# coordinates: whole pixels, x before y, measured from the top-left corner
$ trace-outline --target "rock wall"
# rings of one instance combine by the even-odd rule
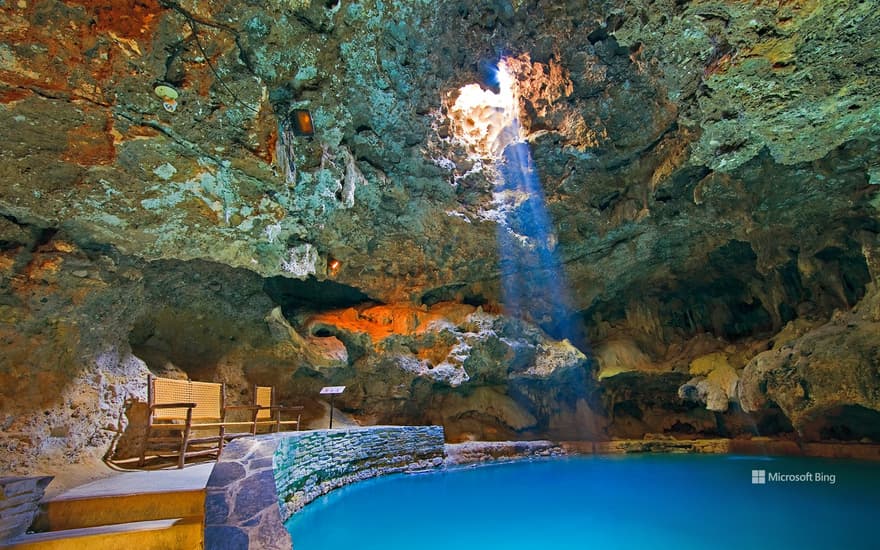
[[[810,2],[485,0],[481,2],[146,0],[127,10],[111,0],[24,0],[0,4],[0,303],[0,466],[13,472],[70,463],[113,446],[131,454],[137,433],[118,440],[143,397],[146,372],[227,382],[236,401],[248,402],[252,383],[276,385],[285,402],[307,404],[306,418],[317,416],[316,388],[331,383],[351,386],[339,404],[364,423],[433,423],[445,425],[450,439],[583,438],[770,434],[811,439],[879,438],[874,317],[880,250],[880,101],[875,47],[880,15],[873,3],[820,0]],[[463,139],[458,101],[466,85],[500,92],[496,69],[502,57],[511,72],[514,112],[485,120],[519,120],[518,147],[526,150],[541,193],[524,193],[499,180],[511,166]],[[311,138],[295,134],[290,115],[309,109],[316,132]],[[505,291],[505,277],[515,277],[526,300],[518,309]],[[533,215],[544,209],[547,226],[536,232]],[[158,84],[175,89],[174,101],[156,94]]]
[[[249,548],[259,548],[269,550],[290,550],[292,546],[291,540],[282,520],[279,496],[275,482],[274,459],[279,443],[291,434],[283,433],[236,439],[228,444],[211,473],[206,487],[205,516],[205,548],[209,550],[229,550]]]
[[[230,403],[250,403],[253,384],[275,385],[283,403],[306,405],[306,422],[319,418],[324,408],[315,400],[322,385],[340,384],[350,387],[336,404],[366,423],[445,423],[453,437],[521,438],[574,414],[587,389],[587,358],[568,342],[554,340],[533,325],[469,305],[440,302],[429,306],[364,304],[355,291],[356,307],[309,314],[314,302],[300,301],[287,320],[280,309],[291,305],[290,292],[315,294],[308,286],[284,285],[282,291],[254,273],[210,262],[141,261],[111,249],[97,249],[74,243],[67,234],[9,223],[17,231],[15,245],[3,251],[6,300],[0,306],[5,316],[0,329],[10,347],[0,358],[0,417],[2,423],[0,463],[9,471],[52,472],[90,456],[124,458],[138,455],[145,415],[146,374],[150,371],[158,375],[226,383]]]
[[[443,425],[449,439],[504,439],[551,431],[567,431],[570,438],[598,433],[590,423],[590,410],[585,400],[589,390],[589,359],[567,340],[557,341],[530,324],[471,305],[439,302],[431,306],[400,305],[353,308],[300,317],[297,324],[309,335],[306,347],[325,360],[312,362],[324,378],[349,387],[336,403],[371,423],[430,423]],[[296,380],[300,388],[318,392],[318,381],[302,378]],[[579,426],[564,426],[566,419],[580,413],[585,421]],[[340,360],[337,351],[345,351],[345,360]]]
[[[416,427],[406,426],[379,426],[359,429],[315,431],[295,435],[281,439],[274,457],[275,480],[282,509],[282,516],[285,520],[291,515],[316,498],[336,488],[368,478],[394,473],[426,470],[443,466],[445,454],[443,427],[437,426]]]
[[[394,473],[426,470],[442,466],[445,457],[443,429],[437,426],[380,426],[367,428],[274,434],[235,440],[228,445],[213,471],[207,485],[206,510],[206,549],[213,550],[252,548],[287,550],[291,549],[291,539],[283,523],[294,513],[315,498],[336,488],[368,478]]]
[[[8,540],[23,534],[28,530],[38,513],[39,503],[43,496],[45,488],[53,478],[49,476],[42,477],[0,477],[0,544]]]
[[[137,19],[117,12],[111,3],[50,0],[2,7],[5,69],[2,73],[3,188],[0,209],[4,215],[57,228],[145,259],[207,259],[269,276],[333,278],[383,302],[411,301],[445,291],[500,301],[498,234],[521,226],[531,204],[525,200],[499,210],[490,159],[473,159],[450,132],[449,110],[463,84],[494,86],[491,69],[504,53],[510,60],[518,90],[517,112],[544,190],[553,227],[553,250],[560,258],[576,312],[602,302],[622,303],[637,288],[673,283],[707,268],[707,255],[733,241],[752,243],[762,276],[796,258],[809,273],[816,254],[833,245],[851,251],[855,232],[877,226],[871,181],[876,181],[878,91],[870,78],[872,51],[863,39],[878,33],[878,15],[868,7],[834,0],[790,5],[743,5],[727,2],[593,2],[585,12],[582,2],[490,1],[474,4],[368,1],[350,5],[279,1],[245,6],[224,0],[144,3]],[[528,245],[505,252],[525,261],[533,321],[550,312],[543,266],[528,260]],[[288,115],[299,108],[311,109],[318,132],[312,140],[292,135]],[[153,90],[158,82],[177,88],[176,108],[169,113]]]
[[[478,464],[498,461],[554,457],[566,455],[567,451],[560,443],[551,441],[528,441],[514,442],[510,441],[494,442],[477,441],[446,445],[446,465],[450,466]]]
[[[0,256],[0,328],[3,351],[0,355],[0,469],[9,472],[52,472],[52,466],[58,468],[81,459],[86,454],[101,456],[124,422],[123,410],[127,401],[145,398],[145,385],[138,383],[148,374],[144,363],[132,354],[127,341],[132,319],[143,306],[141,272],[132,262],[116,257],[106,249],[79,246],[65,233],[4,219],[0,223],[6,231]]]
[[[849,312],[837,312],[830,321],[795,337],[777,338],[773,348],[755,356],[743,369],[737,387],[737,397],[744,410],[751,412],[765,409],[770,402],[776,404],[807,439],[813,441],[836,439],[876,441],[880,435],[880,358],[880,292],[873,284],[867,297]]]
[[[444,425],[449,439],[600,439],[662,433],[683,437],[774,435],[811,441],[877,439],[878,428],[874,350],[877,292],[870,282],[853,308],[840,309],[829,322],[816,302],[777,331],[729,340],[723,334],[677,332],[663,317],[665,310],[649,299],[628,310],[625,318],[588,322],[596,340],[595,362],[568,342],[555,340],[533,325],[465,303],[375,305],[342,286],[325,292],[355,306],[315,313],[314,296],[322,297],[323,286],[279,286],[252,273],[209,262],[141,262],[116,251],[76,245],[67,234],[9,223],[11,247],[4,251],[6,300],[0,306],[7,317],[0,327],[10,345],[0,359],[3,464],[11,472],[51,472],[90,455],[102,456],[110,449],[119,457],[136,455],[140,440],[136,422],[142,413],[147,368],[160,375],[226,382],[232,402],[249,402],[253,383],[276,385],[284,403],[307,405],[306,420],[317,418],[323,409],[314,399],[320,386],[338,383],[350,388],[336,403],[364,423],[435,423]]]

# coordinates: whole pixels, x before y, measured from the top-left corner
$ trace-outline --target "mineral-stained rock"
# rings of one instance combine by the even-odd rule
[[[686,399],[691,399],[705,404],[708,410],[721,412],[726,411],[730,400],[735,398],[737,387],[738,377],[734,368],[730,365],[726,354],[717,352],[693,359],[690,368],[690,373],[696,376],[679,389],[679,396]]]
[[[344,342],[355,368],[329,374],[331,380],[349,385],[338,401],[345,409],[378,422],[394,421],[403,418],[442,421],[448,434],[455,437],[478,426],[498,434],[492,439],[540,426],[546,427],[560,411],[548,411],[541,399],[528,393],[544,386],[561,385],[570,381],[577,385],[560,390],[572,397],[572,413],[576,397],[586,392],[586,357],[568,342],[554,342],[534,327],[471,306],[441,303],[428,308],[372,306],[361,310],[350,309],[307,316],[301,323],[310,333]]]
[[[875,437],[877,299],[869,292],[879,277],[880,108],[876,54],[880,15],[873,2],[581,1],[538,0],[478,2],[144,1],[123,11],[110,1],[41,0],[0,3],[0,398],[0,466],[21,469],[39,455],[66,462],[105,449],[141,405],[146,372],[227,382],[232,401],[248,402],[253,383],[276,385],[285,403],[306,402],[306,416],[318,414],[314,396],[324,383],[350,386],[338,403],[362,422],[443,422],[452,438],[592,437],[800,432],[805,439]],[[527,153],[522,172],[537,182],[532,193],[513,188],[511,159],[461,138],[463,128],[487,121],[510,125],[495,131]],[[501,94],[497,69],[501,60],[510,72],[513,113],[482,105],[472,123],[455,106],[466,85]],[[295,126],[300,110],[311,113],[312,137]],[[522,281],[516,309],[502,278]],[[155,91],[160,84],[178,94],[171,105]]]
[[[778,349],[759,354],[745,367],[739,391],[741,404],[746,411],[760,410],[769,401],[778,404],[795,427],[813,439],[824,438],[859,439],[864,436],[875,437],[880,427],[880,417],[877,413],[880,397],[877,386],[880,381],[880,318],[877,314],[878,294],[875,287],[867,298],[850,312],[837,314],[828,323],[784,344]],[[835,419],[823,419],[823,414],[834,417],[843,406],[865,412],[856,422],[844,420],[843,429],[836,432],[832,429]]]
[[[501,19],[495,7],[374,1],[328,8],[316,2],[245,5],[216,0],[204,3],[145,3],[142,23],[92,4],[67,5],[57,1],[4,8],[7,68],[0,76],[7,90],[0,115],[5,143],[0,211],[39,220],[147,259],[208,259],[268,275],[333,277],[385,302],[418,298],[454,282],[464,292],[498,300],[498,288],[484,281],[497,275],[496,226],[515,219],[485,221],[492,199],[493,169],[470,173],[475,161],[462,157],[455,139],[438,137],[447,98],[463,84],[486,81],[477,68],[497,62],[498,51],[508,51],[520,95],[519,115],[544,185],[575,308],[620,298],[628,286],[664,276],[664,266],[699,269],[707,251],[738,238],[764,256],[763,239],[800,246],[802,256],[822,249],[816,234],[803,235],[785,212],[818,226],[860,216],[850,199],[861,191],[865,167],[851,162],[852,177],[829,160],[816,177],[772,163],[761,151],[787,166],[826,158],[845,143],[876,138],[876,89],[858,84],[869,53],[862,38],[877,30],[877,16],[862,4],[855,12],[832,0],[804,8],[694,3],[681,7],[609,2],[592,5],[586,18],[581,3],[505,5]],[[319,132],[312,141],[287,135],[290,108],[310,108]],[[166,113],[152,89],[158,80],[177,87],[178,109]],[[532,288],[534,320],[546,314],[542,288]],[[292,156],[280,167],[274,144],[290,138]],[[768,227],[761,212],[784,214]],[[779,191],[778,199],[761,187],[771,180]],[[853,153],[871,159],[873,144]],[[342,261],[337,271],[326,269],[330,258]],[[63,29],[44,22],[69,21]]]
[[[622,340],[609,340],[596,348],[596,357],[599,364],[598,379],[603,379],[623,372],[635,370],[649,370],[652,364],[650,358],[642,352],[634,342]]]
[[[0,438],[4,467],[15,471],[30,465],[37,456],[48,462],[63,464],[76,460],[82,453],[103,453],[120,423],[123,405],[127,400],[144,397],[144,387],[137,382],[148,372],[142,360],[133,356],[127,342],[127,331],[133,315],[143,304],[137,270],[95,250],[82,250],[62,234],[22,225],[33,235],[21,245],[3,251],[2,278],[5,299],[0,308],[0,336],[4,350],[0,357],[0,397],[2,401],[3,430]],[[73,273],[82,270],[88,271],[86,278]]]
[[[650,7],[630,2],[620,28],[613,33],[624,45],[638,45],[640,56],[658,61],[671,97],[681,102],[690,96],[697,99],[684,117],[704,129],[691,160],[726,172],[735,168],[767,147],[775,159],[787,164],[820,158],[839,145],[860,135],[875,134],[878,121],[877,99],[880,89],[859,67],[874,55],[863,50],[864,37],[876,35],[880,21],[872,8],[843,1],[824,1],[799,4],[749,6],[732,2],[693,2],[676,9],[671,1]]]

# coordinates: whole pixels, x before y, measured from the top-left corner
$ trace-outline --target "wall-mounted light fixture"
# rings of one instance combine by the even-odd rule
[[[331,276],[335,276],[338,272],[341,266],[341,261],[332,257],[328,257],[327,266],[328,274]]]
[[[294,109],[288,116],[288,125],[295,135],[300,136],[313,136],[315,132],[312,116],[307,109]]]

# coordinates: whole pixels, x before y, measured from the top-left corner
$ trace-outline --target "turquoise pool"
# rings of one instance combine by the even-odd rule
[[[816,459],[670,455],[591,457],[513,463],[375,479],[338,490],[311,503],[287,522],[296,550],[432,550],[436,549],[493,550],[619,548],[734,549],[789,548],[795,549],[880,548],[876,522],[880,520],[880,464]]]

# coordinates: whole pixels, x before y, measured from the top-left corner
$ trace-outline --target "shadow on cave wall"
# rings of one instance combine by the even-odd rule
[[[278,276],[264,279],[263,291],[274,303],[282,307],[282,312],[288,319],[292,319],[297,311],[304,309],[315,311],[321,311],[351,307],[376,301],[357,288],[329,280],[320,281],[312,277],[302,280]]]
[[[145,361],[155,374],[168,375],[181,370],[192,379],[213,380],[218,363],[231,352],[243,346],[258,347],[267,343],[270,337],[263,318],[275,305],[262,291],[262,277],[247,270],[231,268],[222,264],[197,260],[189,261],[163,260],[149,263],[144,269],[143,278],[145,301],[149,306],[133,325],[129,340],[133,353]]]
[[[211,262],[166,260],[153,262],[144,269],[144,286],[148,309],[134,324],[128,339],[134,354],[143,359],[155,374],[170,374],[179,370],[194,379],[212,380],[219,363],[231,353],[244,347],[257,348],[269,346],[272,340],[264,317],[276,306],[280,306],[285,317],[292,319],[299,310],[319,311],[347,307],[372,301],[368,296],[356,288],[330,281],[319,281],[313,278],[302,280],[280,277],[263,278],[255,273]]]
[[[826,247],[811,256],[807,263],[815,268],[803,273],[799,267],[799,249],[788,249],[789,260],[770,273],[759,273],[757,255],[748,242],[732,240],[710,253],[702,270],[680,274],[675,285],[661,284],[649,290],[642,288],[627,293],[633,298],[598,304],[583,314],[584,324],[593,329],[604,321],[604,332],[591,334],[589,339],[612,338],[619,334],[633,338],[657,361],[663,361],[672,344],[708,333],[724,342],[732,343],[752,339],[773,343],[772,338],[790,321],[800,318],[821,322],[827,320],[835,310],[848,310],[864,296],[871,279],[865,258],[855,243]],[[734,402],[726,412],[709,412],[701,404],[682,402],[675,392],[691,375],[686,372],[624,373],[603,380],[600,386],[604,408],[609,417],[609,434],[621,437],[641,437],[648,433],[661,433],[678,437],[797,436],[789,420],[775,403],[756,413],[745,413]],[[810,431],[801,435],[808,440],[873,438],[862,427],[874,425],[870,410],[857,411],[844,407],[839,411],[831,411],[828,419],[821,418]],[[660,333],[638,326],[639,316],[629,319],[633,303],[649,307]]]
[[[145,361],[151,373],[161,376],[227,383],[227,396],[232,403],[250,403],[253,384],[275,386],[282,402],[295,405],[313,401],[320,387],[331,384],[327,377],[350,375],[350,367],[329,372],[312,366],[297,350],[296,343],[286,341],[283,330],[273,334],[266,316],[279,305],[293,325],[298,312],[327,310],[370,302],[369,297],[355,288],[329,281],[302,280],[279,277],[265,279],[252,272],[209,262],[160,261],[151,263],[144,273],[145,295],[150,306],[135,322],[128,338],[133,354]],[[363,354],[358,342],[343,337],[351,361]],[[316,329],[310,336],[331,338],[336,332]]]
[[[641,438],[648,434],[662,434],[684,439],[697,438],[759,436],[796,437],[794,428],[788,418],[775,403],[769,402],[763,410],[750,413],[743,411],[736,402],[731,402],[727,411],[721,412],[710,411],[700,404],[680,399],[677,390],[691,376],[683,373],[663,373],[652,375],[631,372],[617,375],[603,381],[602,401],[605,410],[609,411],[609,422],[608,433],[617,437]]]
[[[244,348],[255,349],[273,344],[264,316],[277,305],[291,321],[300,313],[357,306],[375,302],[358,289],[330,281],[298,280],[279,277],[268,278],[207,262],[168,262],[153,262],[144,272],[145,295],[150,306],[128,336],[134,353],[157,375],[185,375],[197,380],[218,380],[226,375],[218,370],[227,357]],[[683,339],[707,331],[729,341],[756,336],[770,337],[781,324],[802,315],[818,317],[855,303],[864,293],[869,276],[863,256],[832,246],[815,255],[823,274],[806,281],[797,269],[797,251],[791,251],[792,259],[775,272],[762,275],[757,270],[757,256],[748,243],[733,240],[710,254],[705,271],[688,274],[680,285],[655,289],[646,295],[660,303],[657,312],[671,339]],[[548,387],[539,416],[549,419],[562,404],[573,410],[579,398],[608,421],[608,433],[621,437],[641,437],[650,432],[682,437],[695,437],[792,434],[793,430],[785,415],[775,406],[756,414],[746,414],[733,404],[724,414],[708,411],[698,404],[682,402],[676,392],[690,375],[676,372],[648,377],[627,373],[607,379],[598,388],[581,380],[583,391],[569,394]],[[239,352],[240,368],[248,383],[269,383],[312,390],[328,382],[322,374],[304,365],[250,364],[261,360]],[[851,426],[870,425],[877,420],[866,413],[845,409],[809,434],[812,439],[856,439],[877,437],[877,429],[855,430]],[[433,420],[414,403],[431,403],[431,398],[422,394],[443,392],[426,383],[413,390],[416,396],[390,419],[402,423]],[[425,295],[424,302],[436,303],[450,299],[488,305],[482,296],[451,286]],[[348,371],[363,352],[332,327],[314,325],[310,337],[340,337],[350,351]],[[599,304],[579,321],[599,312],[606,319],[625,321],[626,310],[619,305]],[[473,424],[471,432],[493,424],[485,419],[461,418],[462,426]],[[263,380],[272,372],[284,371],[284,377]],[[508,395],[520,402],[516,388],[508,388]],[[242,387],[236,398],[244,401],[246,388]],[[504,432],[495,435],[516,438],[518,434]],[[769,296],[779,300],[768,308]],[[544,422],[537,430],[550,429]]]
[[[628,296],[633,301],[656,304],[654,312],[664,330],[664,343],[679,339],[685,339],[706,332],[730,342],[752,337],[770,337],[788,322],[799,317],[827,319],[835,309],[849,309],[864,296],[866,286],[871,280],[866,261],[855,242],[845,248],[827,247],[809,258],[818,268],[807,277],[798,270],[798,250],[794,248],[787,250],[790,260],[770,273],[763,274],[758,271],[756,254],[748,242],[732,240],[708,254],[707,262],[699,270],[681,274],[672,285],[665,281],[652,288],[638,287],[625,292],[623,299],[598,303],[581,314],[586,326],[595,326],[597,318],[613,324],[626,325]],[[600,335],[591,334],[592,341]]]
[[[857,405],[846,405],[830,408],[813,415],[813,419],[806,423],[802,430],[804,439],[811,441],[858,441],[869,440],[875,442],[880,442],[880,412]]]

